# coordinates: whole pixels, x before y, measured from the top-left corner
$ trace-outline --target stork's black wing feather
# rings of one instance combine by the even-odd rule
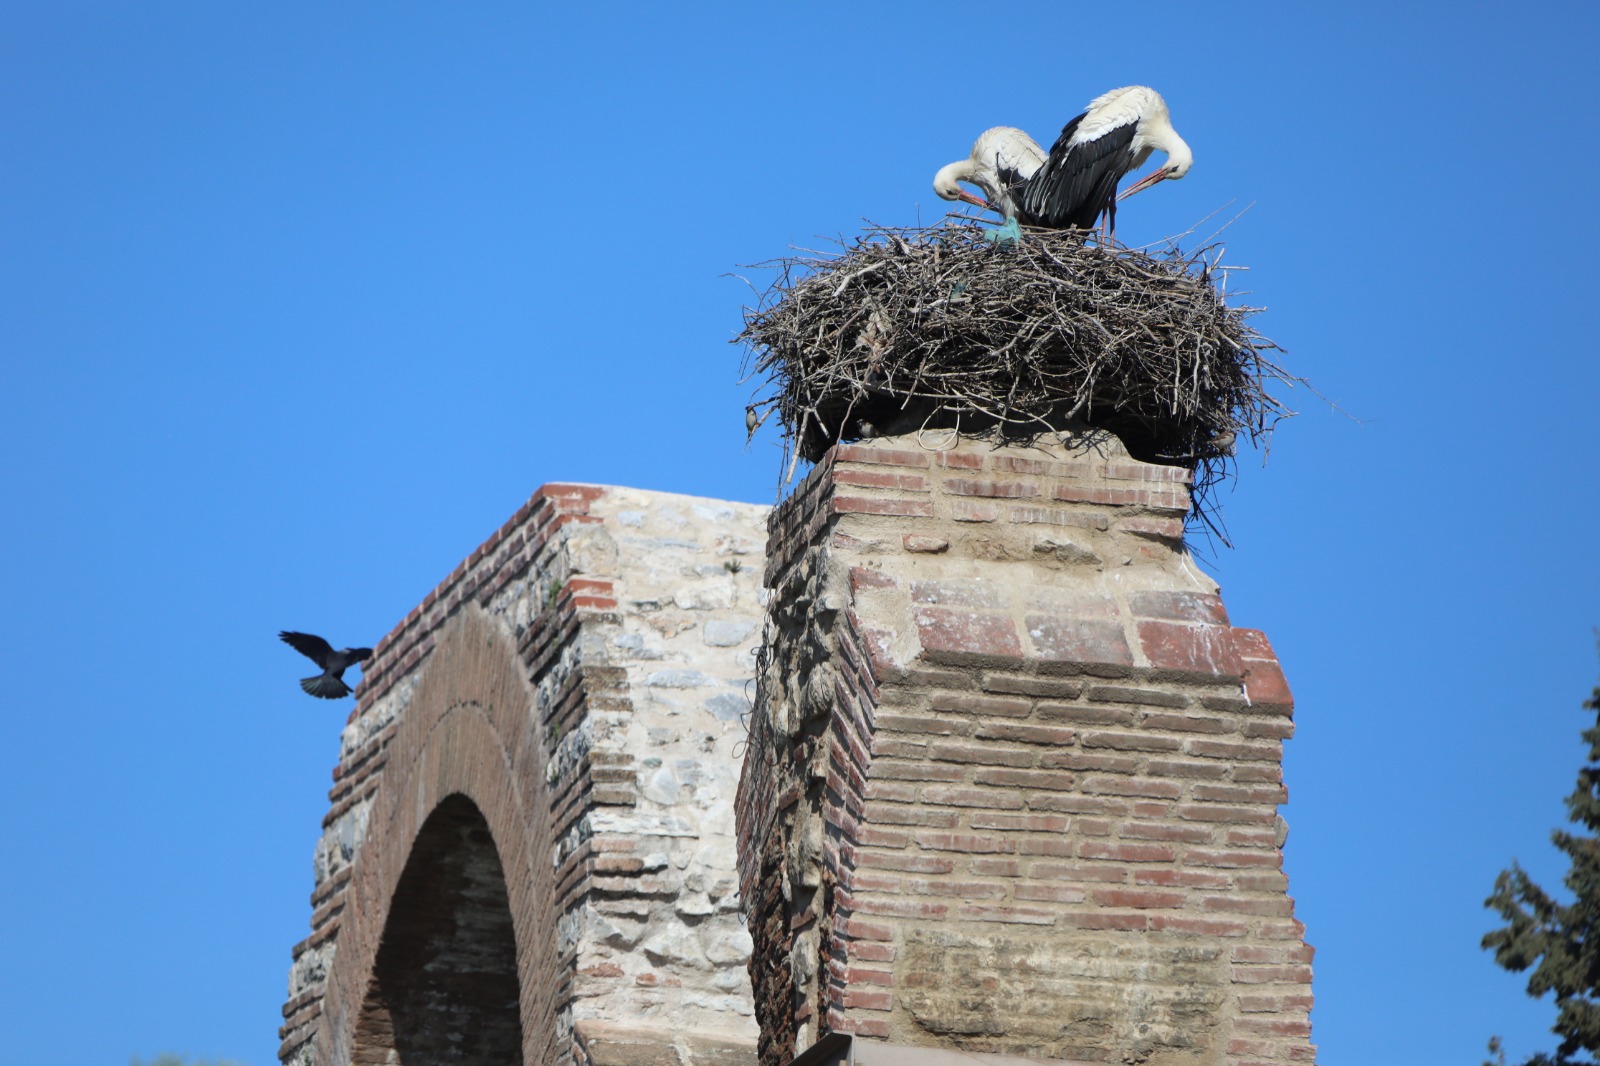
[[[319,667],[326,669],[328,660],[333,655],[333,650],[327,641],[318,636],[292,631],[281,631],[279,635],[280,639],[302,654],[314,661]]]
[[[1027,184],[1023,192],[1023,210],[1033,224],[1054,228],[1092,228],[1099,216],[1114,199],[1117,183],[1132,163],[1132,145],[1137,125],[1134,121],[1114,128],[1092,140],[1076,144],[1069,144],[1085,115],[1079,115],[1069,122],[1051,149],[1046,163]]]

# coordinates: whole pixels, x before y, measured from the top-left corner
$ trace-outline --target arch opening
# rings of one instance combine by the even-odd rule
[[[484,816],[467,797],[454,793],[437,806],[418,833],[390,903],[373,970],[355,1029],[352,1063],[413,1064],[460,1063],[521,1064],[522,1030],[514,928],[502,863]]]

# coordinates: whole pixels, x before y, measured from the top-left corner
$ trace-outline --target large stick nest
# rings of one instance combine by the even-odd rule
[[[1249,325],[1256,308],[1228,305],[1215,246],[1187,255],[1173,245],[1158,254],[1107,244],[1086,244],[1080,232],[1028,230],[1018,244],[996,245],[974,224],[949,221],[916,230],[873,227],[835,253],[806,253],[765,263],[777,277],[745,315],[746,367],[765,381],[752,406],[754,421],[778,414],[790,470],[795,456],[815,462],[837,441],[942,427],[1012,441],[1098,429],[1115,432],[1135,458],[1195,469],[1197,513],[1240,437],[1259,444],[1279,419],[1292,414],[1267,388],[1296,382],[1267,356],[1278,348]]]

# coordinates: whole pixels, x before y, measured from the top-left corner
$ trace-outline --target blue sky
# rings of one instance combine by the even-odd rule
[[[573,479],[770,502],[779,470],[773,437],[744,450],[736,333],[747,291],[724,273],[860,227],[940,218],[929,180],[987,125],[1018,124],[1045,143],[1094,94],[1129,83],[1156,85],[1197,157],[1192,174],[1124,204],[1118,236],[1140,244],[1254,204],[1224,235],[1289,363],[1360,421],[1301,395],[1267,462],[1246,454],[1224,512],[1237,547],[1210,555],[1235,623],[1267,630],[1297,691],[1300,734],[1287,748],[1290,887],[1317,951],[1314,1032],[1324,1064],[1469,1064],[1497,1031],[1515,1056],[1549,1045],[1552,1014],[1477,949],[1493,874],[1515,856],[1549,884],[1563,871],[1547,840],[1580,759],[1581,703],[1600,671],[1591,627],[1600,622],[1594,301],[1597,227],[1593,5],[1150,5],[813,3],[792,5],[42,4],[4,0],[0,7],[0,483],[6,602],[0,621],[0,786],[10,842],[0,866],[0,1026],[14,1062],[116,1063],[166,1050],[272,1064],[290,946],[307,932],[312,851],[347,704],[312,702],[295,688],[305,662],[274,639],[281,627],[372,643],[543,482]]]

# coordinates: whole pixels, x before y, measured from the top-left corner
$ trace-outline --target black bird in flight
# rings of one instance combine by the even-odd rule
[[[314,661],[324,671],[320,675],[302,679],[299,684],[306,693],[320,698],[335,699],[350,695],[352,688],[342,680],[342,674],[348,668],[369,658],[372,653],[372,648],[346,648],[335,650],[322,637],[293,631],[281,631],[278,637],[297,651]]]

